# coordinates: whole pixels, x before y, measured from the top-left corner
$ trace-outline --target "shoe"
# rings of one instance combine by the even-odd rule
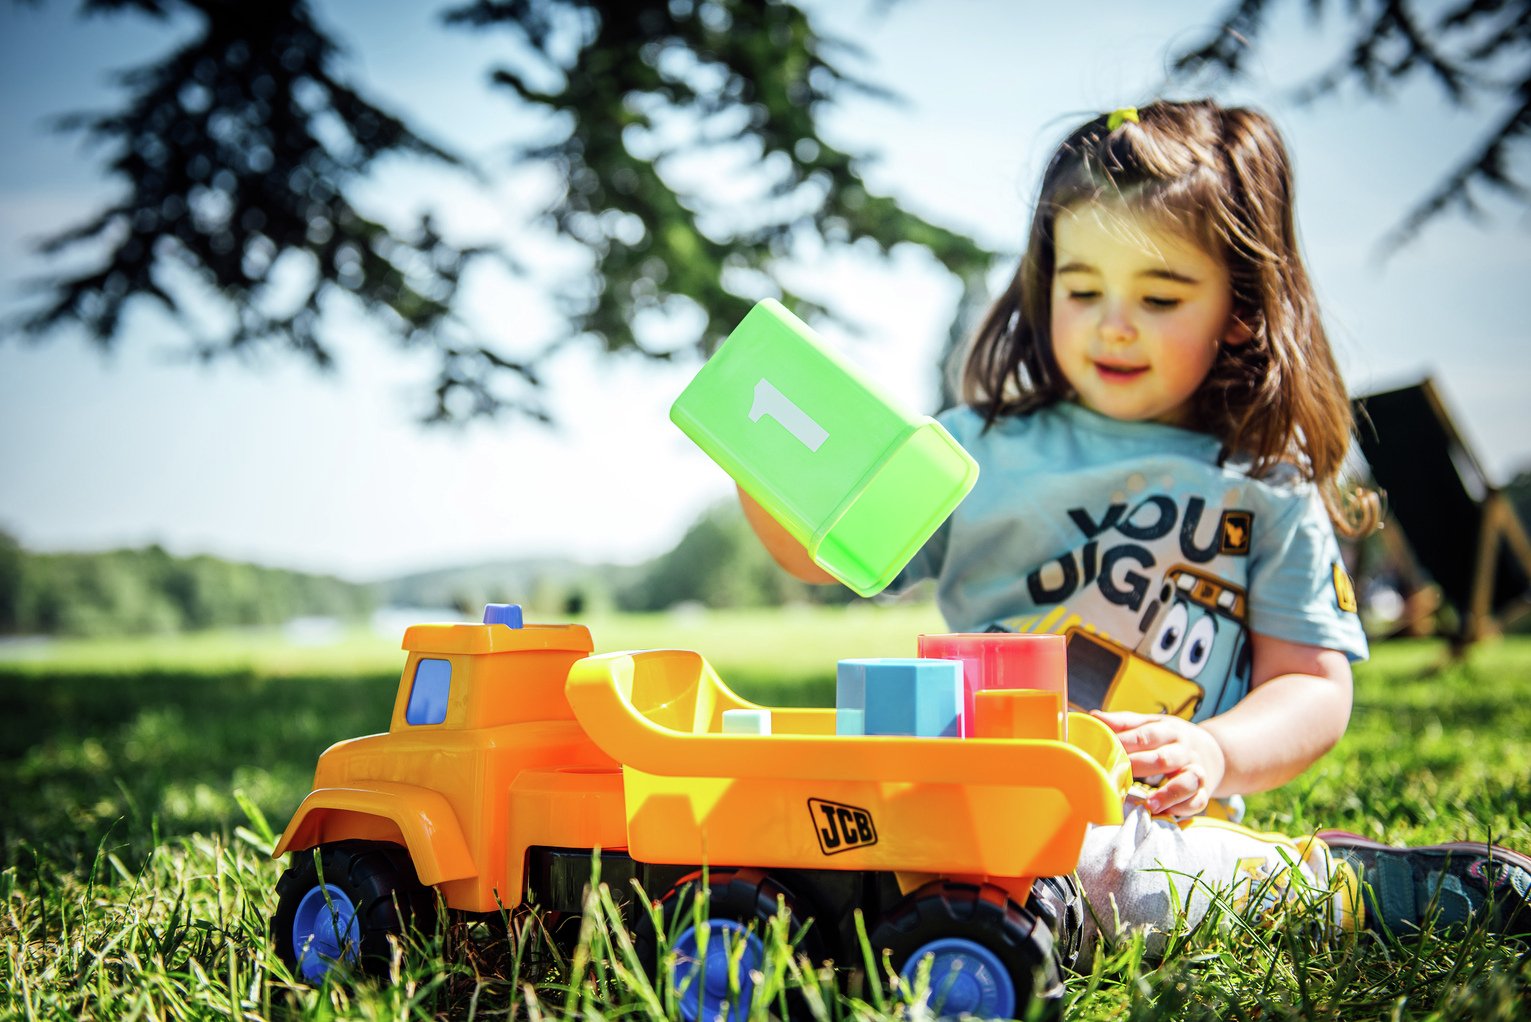
[[[1440,930],[1464,926],[1488,912],[1487,929],[1506,935],[1531,935],[1531,856],[1482,842],[1463,842],[1417,847],[1389,846],[1346,831],[1325,831],[1316,835],[1327,845],[1333,858],[1355,871],[1366,892],[1365,926],[1397,933],[1417,930],[1429,922]]]

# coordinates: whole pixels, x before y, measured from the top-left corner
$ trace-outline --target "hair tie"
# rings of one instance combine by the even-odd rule
[[[1114,131],[1129,121],[1135,124],[1140,123],[1137,107],[1123,107],[1113,111],[1108,115],[1107,124],[1108,132]]]

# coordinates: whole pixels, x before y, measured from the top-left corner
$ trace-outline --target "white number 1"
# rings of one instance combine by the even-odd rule
[[[793,436],[815,453],[828,437],[828,432],[767,380],[761,378],[755,386],[749,416],[750,422],[758,422],[764,415],[773,418]]]

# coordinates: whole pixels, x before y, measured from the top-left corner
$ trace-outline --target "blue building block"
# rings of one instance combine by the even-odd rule
[[[486,604],[483,617],[483,624],[504,624],[513,629],[519,629],[523,627],[523,616],[522,607],[517,604]]]
[[[905,735],[925,737],[959,737],[963,712],[963,677],[961,661],[906,658],[840,659],[837,670],[836,733],[842,735]]]

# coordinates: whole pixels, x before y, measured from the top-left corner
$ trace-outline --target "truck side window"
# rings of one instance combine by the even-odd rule
[[[440,659],[422,659],[418,661],[406,712],[406,722],[411,725],[441,724],[446,716],[450,687],[451,667],[449,661]]]

